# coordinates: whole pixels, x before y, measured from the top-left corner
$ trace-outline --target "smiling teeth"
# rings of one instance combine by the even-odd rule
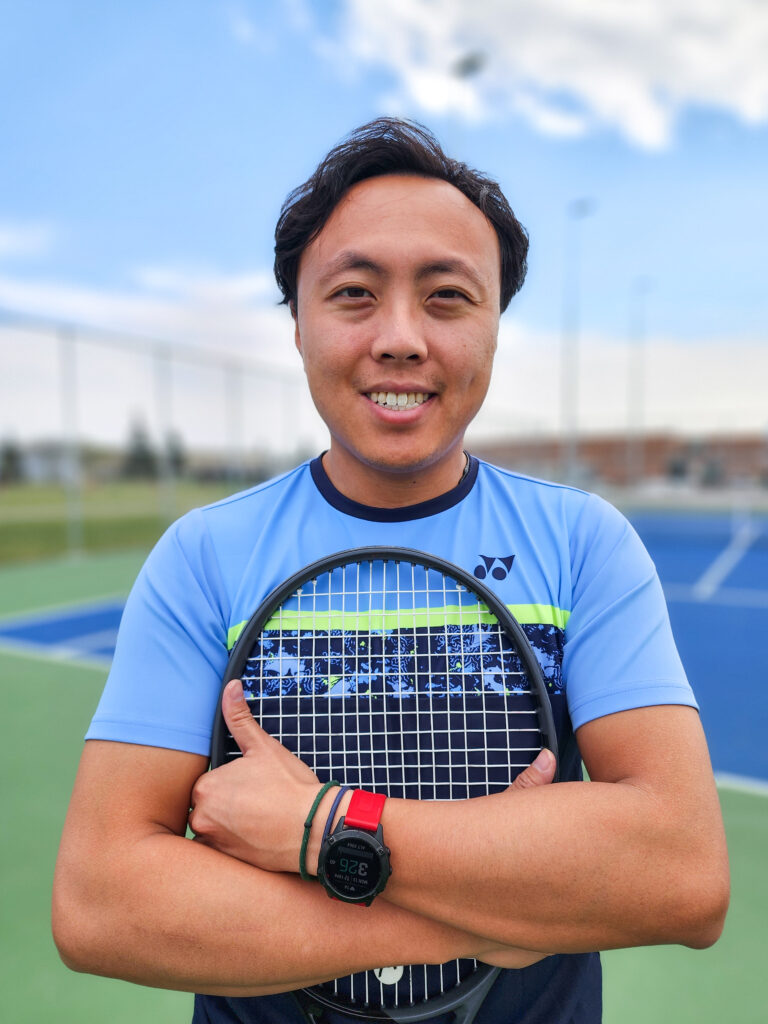
[[[382,406],[392,409],[411,409],[420,405],[429,397],[427,393],[415,393],[373,392],[368,394],[371,401]]]

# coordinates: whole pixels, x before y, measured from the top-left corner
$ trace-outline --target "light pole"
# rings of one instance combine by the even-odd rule
[[[175,473],[170,456],[171,431],[172,375],[172,351],[169,345],[164,343],[156,343],[152,348],[155,410],[157,425],[158,447],[158,500],[160,515],[169,524],[176,516],[176,498]]]
[[[577,474],[579,439],[579,343],[580,323],[581,221],[594,212],[596,205],[591,198],[580,198],[571,201],[566,208],[563,284],[561,361],[561,474],[566,482],[575,482]]]
[[[647,297],[652,287],[652,282],[649,277],[642,275],[634,279],[630,288],[628,373],[627,382],[627,421],[626,468],[627,484],[639,483],[645,474],[644,439],[647,373],[646,362]]]

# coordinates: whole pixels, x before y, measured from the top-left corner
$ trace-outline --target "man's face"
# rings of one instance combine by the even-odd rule
[[[316,239],[305,249],[299,266],[296,317],[296,343],[302,355],[312,397],[332,436],[325,466],[334,484],[349,496],[368,504],[400,504],[406,477],[412,501],[425,500],[455,486],[463,466],[462,446],[465,429],[480,408],[489,384],[499,322],[500,254],[496,231],[478,208],[452,185],[437,179],[392,175],[362,181],[345,195]],[[388,486],[399,489],[392,501],[382,500]]]

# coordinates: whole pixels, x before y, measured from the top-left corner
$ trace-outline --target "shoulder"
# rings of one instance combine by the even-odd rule
[[[598,495],[570,485],[534,477],[479,460],[478,479],[481,489],[489,500],[512,501],[523,513],[527,512],[536,517],[544,515],[549,522],[555,521],[568,532],[595,530],[612,523],[618,528],[628,525],[627,520],[616,508]]]
[[[273,541],[278,531],[283,538],[294,525],[288,520],[301,515],[311,497],[307,481],[309,477],[308,464],[305,463],[279,476],[205,506],[193,509],[171,524],[157,543],[144,566],[141,576],[151,578],[165,593],[177,578],[185,579],[190,572],[196,580],[207,580],[215,590],[219,590],[223,582],[226,590],[238,580],[250,552]],[[303,489],[306,493],[296,494]]]
[[[310,479],[309,464],[306,462],[280,475],[201,507],[193,509],[181,517],[170,527],[169,532],[182,543],[198,541],[205,534],[216,543],[224,543],[235,533],[240,541],[240,532],[258,530],[265,520],[278,509],[282,512],[297,500],[297,491],[307,490]]]
[[[641,541],[624,515],[606,500],[596,494],[574,487],[525,475],[481,462],[477,478],[481,486],[479,496],[485,516],[510,527],[516,537],[525,537],[536,558],[548,565],[557,565],[567,584],[559,598],[567,601],[567,590],[573,593],[588,575],[593,575],[621,553],[616,569],[623,570],[633,562],[633,572],[647,573],[649,560]]]
[[[590,493],[572,486],[557,482],[531,476],[478,459],[478,476],[483,483],[518,496],[528,497],[539,501],[557,504],[568,503],[578,503],[591,497]]]
[[[291,495],[297,487],[305,486],[310,477],[310,462],[304,462],[296,467],[247,489],[235,493],[203,507],[198,510],[207,521],[213,522],[252,515],[259,507],[269,507],[280,501],[287,495]]]

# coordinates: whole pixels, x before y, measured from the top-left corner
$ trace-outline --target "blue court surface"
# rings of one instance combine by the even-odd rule
[[[698,701],[716,773],[768,782],[768,748],[764,740],[768,713],[768,518],[654,513],[630,517],[655,562],[664,587],[676,641]]]
[[[57,609],[0,621],[0,648],[43,657],[108,668],[113,654],[124,603],[123,599],[115,598],[109,600]]]
[[[668,599],[671,620],[680,653],[698,699],[716,773],[762,784],[768,782],[768,745],[764,740],[768,706],[768,519],[653,513],[630,516],[656,564]],[[0,621],[0,648],[68,662],[108,667],[113,651],[123,603],[119,598],[98,603],[75,606]]]

